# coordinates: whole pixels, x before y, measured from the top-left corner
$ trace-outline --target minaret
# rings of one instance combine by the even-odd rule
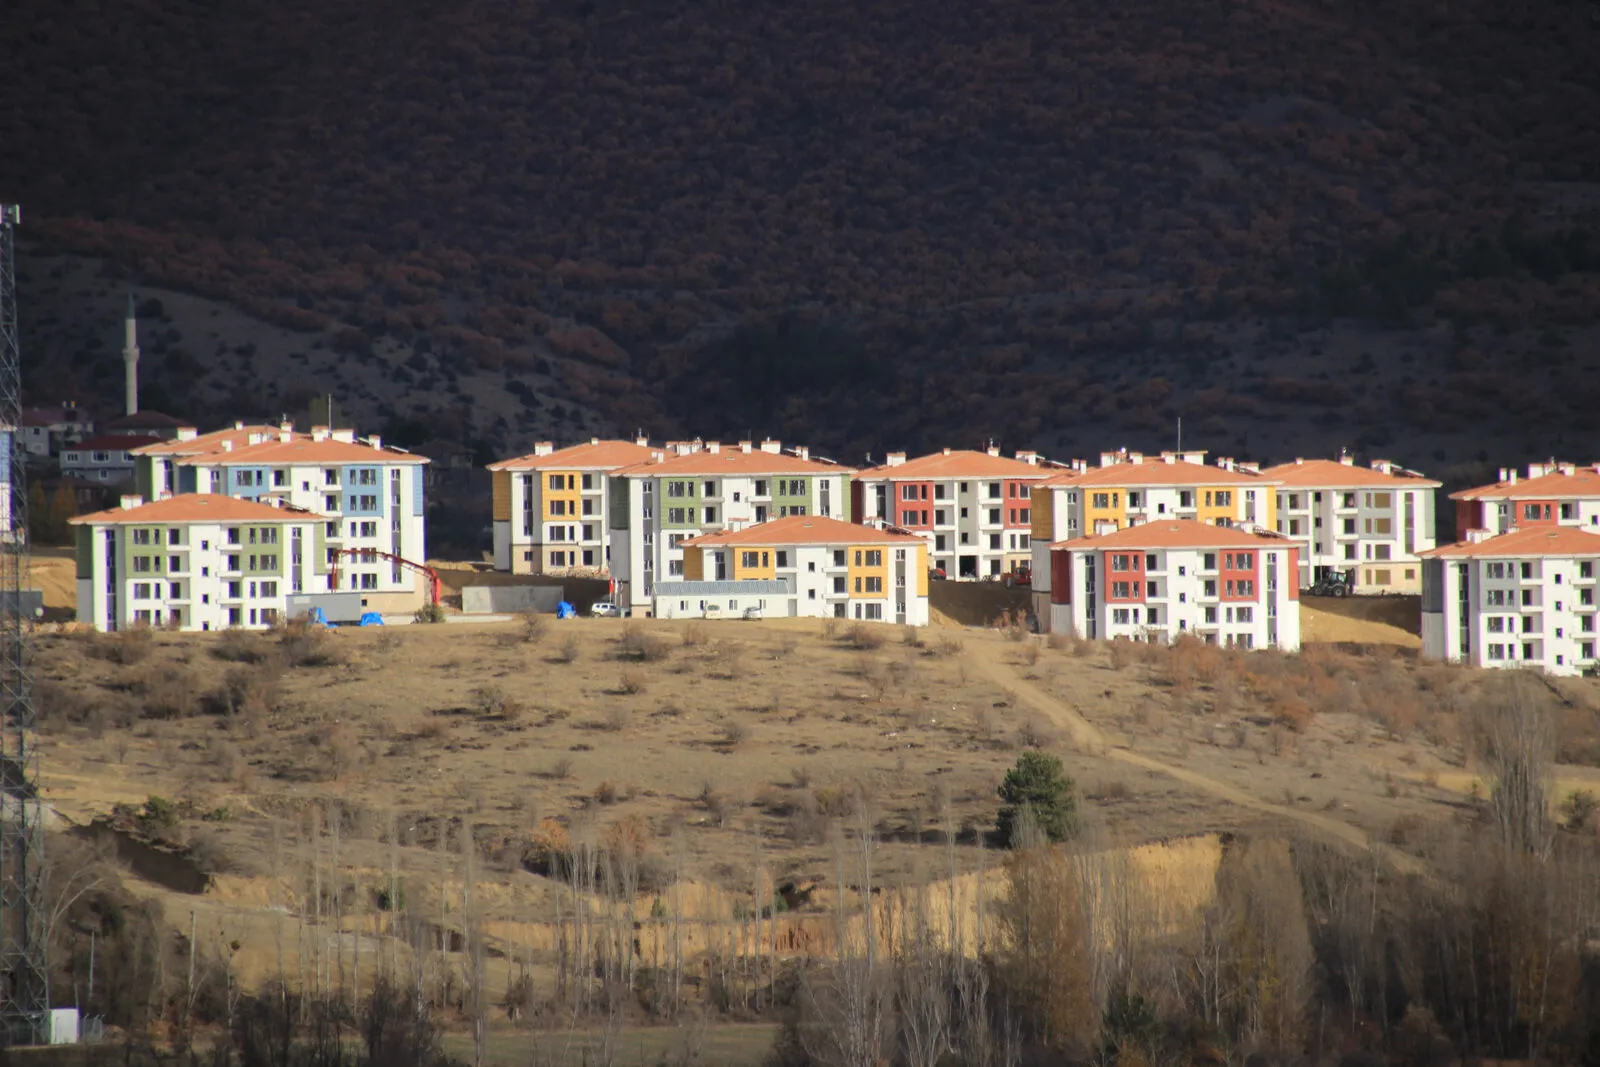
[[[128,295],[125,323],[125,341],[122,355],[125,366],[125,414],[130,416],[138,413],[138,366],[140,351],[137,342],[136,312],[134,294],[130,291]]]

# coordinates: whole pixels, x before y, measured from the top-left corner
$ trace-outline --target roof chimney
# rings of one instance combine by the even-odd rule
[[[1177,461],[1177,457],[1174,453],[1168,452],[1162,452],[1162,461],[1167,464],[1173,464]]]
[[[640,435],[635,437],[634,442],[638,447],[648,447],[649,441],[647,436]]]
[[[242,420],[236,420],[232,428],[236,431],[242,431],[245,427],[245,422]]]
[[[258,431],[251,431],[246,436],[246,445],[253,445],[261,443],[264,439],[264,435]],[[229,444],[231,448],[231,443],[225,442]]]
[[[134,509],[140,507],[143,503],[142,497],[138,495],[125,495],[120,498],[120,508],[125,511]]]
[[[1490,536],[1490,532],[1486,529],[1470,529],[1466,531],[1466,542],[1475,544],[1484,541]],[[1507,532],[1513,532],[1516,527],[1512,527]]]
[[[600,442],[600,438],[596,437],[591,437],[589,444],[593,445],[598,445]]]
[[[225,438],[221,442],[221,450],[224,452],[231,452],[233,449],[233,440]],[[256,443],[252,441],[251,443]]]
[[[331,440],[344,443],[354,443],[354,428],[335,428],[330,431]]]
[[[1260,469],[1259,462],[1240,462],[1237,466],[1240,471],[1251,474],[1260,474]]]
[[[1518,472],[1514,469],[1509,469],[1509,484],[1514,485],[1518,483]]]
[[[1301,457],[1296,457],[1295,461],[1294,461],[1296,465],[1303,465],[1305,460]]]
[[[1353,467],[1354,463],[1353,456],[1347,452],[1340,452],[1339,461],[1342,465]]]
[[[364,443],[374,449],[382,449],[381,437],[378,435],[372,435],[364,439]]]
[[[1038,452],[1028,451],[1018,451],[1014,454],[1016,459],[1032,466],[1038,466],[1040,458]]]
[[[330,431],[329,427],[323,426],[314,426],[311,430],[312,441],[320,443],[329,440],[330,436]]]
[[[950,455],[952,450],[948,447],[944,447],[942,450],[942,454],[946,456]]]
[[[546,441],[535,442],[533,454],[536,456],[546,456],[551,454],[554,450],[554,442]]]
[[[282,433],[292,433],[294,429],[294,425],[293,421],[285,419],[280,421],[278,428]]]
[[[892,452],[887,454],[885,465],[891,467],[902,465],[906,462],[907,456],[906,452]]]
[[[1373,459],[1370,465],[1373,470],[1386,475],[1393,473],[1394,467],[1394,462],[1386,459]]]
[[[1497,481],[1504,484],[1508,479],[1508,469],[1503,467],[1498,469],[1498,476]]]
[[[284,428],[280,428],[277,437],[279,442],[284,443],[290,442],[293,438],[293,434],[292,430]]]
[[[750,454],[753,450],[753,443],[749,440],[742,440],[738,442],[739,451],[744,454]]]
[[[720,454],[721,448],[720,442],[716,441],[706,442],[705,448],[708,453],[715,455]]]
[[[781,440],[767,438],[762,441],[760,447],[761,451],[768,454],[781,454],[782,450]]]
[[[1557,465],[1561,474],[1570,476],[1576,474],[1576,468],[1574,464],[1564,462]]]
[[[800,460],[809,460],[809,447],[802,445],[795,447],[794,453]]]
[[[1142,464],[1144,458],[1142,453],[1136,452],[1130,452],[1127,457],[1129,462],[1136,465]]]
[[[990,444],[986,450],[987,454],[992,457],[1000,457],[1000,448],[996,445]]]
[[[198,435],[198,430],[194,427],[182,427],[178,429],[176,440],[180,442],[186,442],[194,440]]]

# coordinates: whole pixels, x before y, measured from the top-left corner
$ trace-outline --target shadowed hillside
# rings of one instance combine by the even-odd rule
[[[383,367],[401,413],[427,414],[506,382],[523,407],[499,422],[471,411],[454,434],[501,448],[580,427],[586,411],[622,430],[801,436],[841,454],[1005,436],[1007,445],[1090,448],[1112,435],[1135,447],[1164,444],[1179,413],[1194,444],[1282,458],[1293,448],[1397,449],[1417,464],[1472,460],[1483,447],[1542,455],[1595,430],[1600,393],[1573,353],[1592,348],[1600,255],[1594,232],[1600,141],[1590,4],[1143,0],[1123,4],[839,2],[679,4],[248,2],[55,5],[4,23],[2,197],[24,200],[43,250],[104,255],[132,280],[225,300],[251,316],[319,337],[304,366],[314,374],[337,354]],[[92,381],[114,351],[81,352],[89,326],[43,331],[39,387]],[[183,381],[171,406],[211,409],[229,389]],[[54,306],[33,313],[70,324],[79,311]]]

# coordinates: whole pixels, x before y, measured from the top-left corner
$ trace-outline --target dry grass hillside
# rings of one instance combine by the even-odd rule
[[[1195,443],[1279,460],[1292,449],[1401,449],[1416,464],[1550,454],[1596,426],[1591,351],[1597,275],[1595,163],[1600,156],[1589,8],[1579,3],[1144,0],[1114,5],[757,2],[703,9],[599,4],[334,6],[301,1],[220,5],[50,6],[0,25],[6,99],[0,197],[25,201],[39,250],[105,257],[107,275],[88,287],[73,262],[23,270],[33,390],[115,397],[119,289],[128,280],[218,302],[154,313],[147,351],[150,382],[179,414],[275,415],[333,387],[363,424],[424,425],[497,451],[593,428],[800,437],[843,456],[1003,438],[1056,450],[1165,444],[1180,412]]]

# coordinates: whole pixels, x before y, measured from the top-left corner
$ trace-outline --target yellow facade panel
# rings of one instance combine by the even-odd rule
[[[512,475],[511,471],[495,471],[492,476],[492,516],[494,521],[510,521],[511,517]]]

